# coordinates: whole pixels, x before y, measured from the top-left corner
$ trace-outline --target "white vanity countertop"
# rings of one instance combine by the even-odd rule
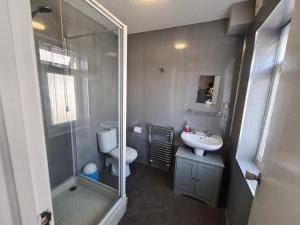
[[[208,164],[224,168],[224,165],[223,160],[221,156],[216,154],[206,152],[206,155],[204,156],[198,156],[194,154],[192,149],[184,147],[179,147],[177,151],[175,156],[187,159],[205,163]]]

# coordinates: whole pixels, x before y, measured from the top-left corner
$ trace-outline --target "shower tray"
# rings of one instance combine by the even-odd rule
[[[73,176],[66,181],[62,184],[52,190],[52,194],[54,215],[55,225],[96,225],[105,215],[118,199],[118,191],[107,186],[103,184],[94,182],[82,177],[78,176]]]

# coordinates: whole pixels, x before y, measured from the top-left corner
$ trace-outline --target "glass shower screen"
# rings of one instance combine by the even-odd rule
[[[111,208],[120,197],[121,189],[120,166],[122,139],[122,97],[122,79],[120,53],[122,53],[122,29],[99,11],[93,1],[77,0],[31,0],[33,22],[40,86],[47,149],[48,163],[53,203],[55,224],[97,224]]]
[[[76,118],[72,124],[74,149],[75,167],[76,173],[83,174],[85,165],[89,163],[95,163],[100,170],[99,181],[118,190],[118,174],[111,175],[112,163],[116,164],[119,158],[111,156],[110,151],[102,149],[99,140],[99,136],[111,129],[117,131],[110,138],[115,140],[117,145],[119,126],[119,103],[118,42],[119,44],[118,36],[119,32],[117,27],[107,22],[104,27],[102,17],[99,18],[98,12],[89,10],[89,16],[82,14],[83,8],[81,5],[80,11],[65,1],[62,5],[65,42],[67,52],[73,59],[69,68],[69,75],[74,78],[76,110]],[[111,149],[117,151],[118,145]]]

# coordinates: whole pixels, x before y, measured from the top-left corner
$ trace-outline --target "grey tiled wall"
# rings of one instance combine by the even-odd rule
[[[186,120],[190,120],[192,128],[203,130],[208,129],[222,135],[226,134],[227,126],[230,116],[231,108],[227,110],[223,110],[224,114],[224,118],[220,120],[211,117],[187,115],[185,111],[189,108],[204,111],[217,112],[221,110],[223,102],[233,102],[242,49],[243,40],[243,36],[226,36],[227,19],[211,22],[179,27],[169,29],[129,35],[128,50],[128,123],[127,144],[137,150],[139,154],[138,161],[147,162],[147,135],[146,131],[148,123],[165,126],[172,126],[178,135],[181,130]],[[217,105],[209,105],[196,103],[197,79],[199,75],[218,75],[222,76],[219,99]],[[174,48],[174,44],[179,41],[183,41],[187,43],[187,48],[179,51]],[[136,125],[140,125],[144,127],[144,132],[140,135],[132,132],[132,127]],[[176,145],[180,144],[180,139],[177,134]],[[162,73],[158,68],[164,68],[166,72]]]

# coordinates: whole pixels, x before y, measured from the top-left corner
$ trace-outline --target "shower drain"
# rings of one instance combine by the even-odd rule
[[[77,186],[73,186],[69,188],[69,191],[75,191],[77,188]]]

